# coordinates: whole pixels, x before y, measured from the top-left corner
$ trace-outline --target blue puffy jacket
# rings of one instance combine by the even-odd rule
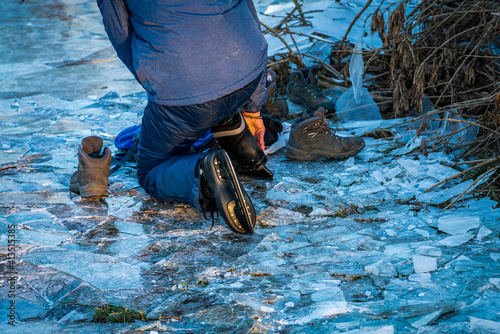
[[[254,6],[252,0],[155,0],[97,0],[107,34],[119,57],[145,89],[150,100],[158,104],[178,106],[204,103],[227,95],[249,84],[265,71],[267,63],[267,43],[261,32]],[[265,102],[265,89],[261,88],[255,95],[256,104]]]

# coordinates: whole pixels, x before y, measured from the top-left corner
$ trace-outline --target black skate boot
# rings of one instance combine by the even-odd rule
[[[242,115],[238,113],[228,121],[224,123],[219,123],[212,127],[211,132],[221,148],[225,150],[231,159],[236,171],[242,174],[265,179],[273,179],[273,174],[265,165],[267,161],[267,157],[258,144],[248,128]]]
[[[199,176],[200,178],[200,206],[206,219],[214,219],[214,213],[217,212],[222,216],[227,225],[233,232],[243,234],[253,234],[256,221],[255,209],[248,194],[240,183],[229,158],[225,151],[221,149],[217,149],[208,153],[203,159],[200,164]]]

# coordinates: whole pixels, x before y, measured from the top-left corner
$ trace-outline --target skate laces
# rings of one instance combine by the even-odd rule
[[[203,169],[200,169],[200,189],[201,187],[199,202],[201,211],[205,220],[212,220],[212,224],[210,228],[211,231],[215,223],[215,213],[219,214],[218,212],[215,200],[212,199],[213,197],[208,188],[207,185],[206,177],[203,172]]]
[[[214,201],[210,201],[204,192],[202,195],[202,199],[200,201],[200,207],[203,214],[204,219],[208,220],[212,220],[212,223],[210,229],[211,231],[215,223],[215,216],[216,212],[218,217],[218,211],[217,209]]]

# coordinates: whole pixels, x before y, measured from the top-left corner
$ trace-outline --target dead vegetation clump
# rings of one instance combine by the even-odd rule
[[[382,10],[381,5],[369,17],[372,34],[378,34],[383,42],[381,49],[363,49],[364,73],[364,85],[377,103],[384,119],[399,118],[413,116],[412,123],[419,134],[429,129],[430,124],[436,129],[446,121],[457,129],[445,132],[436,130],[434,136],[423,141],[418,153],[427,153],[440,150],[455,156],[457,163],[450,165],[459,169],[466,165],[459,174],[463,181],[471,179],[484,183],[472,192],[473,186],[454,200],[462,199],[466,194],[474,196],[487,196],[500,202],[500,86],[500,3],[495,0],[467,1],[445,0],[421,1],[409,12],[410,0],[403,0]],[[356,16],[340,42],[333,42],[325,36],[314,34],[307,36],[315,43],[326,43],[331,46],[329,61],[324,61],[298,48],[293,37],[294,45],[286,44],[288,52],[271,56],[269,66],[278,73],[281,85],[286,86],[291,63],[303,68],[305,58],[321,64],[320,81],[323,89],[338,86],[349,87],[349,62],[355,45],[345,39],[353,25],[373,1],[369,0]],[[293,31],[293,27],[310,24],[307,13],[302,11],[299,3],[295,1],[296,8],[275,27],[265,27],[265,32],[276,36],[301,35]],[[471,127],[475,135],[473,140],[454,140],[458,135]]]
[[[486,195],[500,202],[498,190],[500,186],[500,161],[498,157],[500,150],[500,56],[499,52],[500,6],[499,1],[464,1],[444,0],[422,1],[407,15],[409,0],[405,0],[392,7],[387,7],[388,21],[384,22],[384,13],[378,9],[372,14],[371,33],[378,34],[384,43],[382,48],[365,53],[365,76],[368,89],[384,102],[384,118],[416,117],[413,121],[418,128],[418,134],[429,128],[430,123],[437,122],[434,126],[448,122],[454,130],[439,133],[423,142],[419,154],[440,150],[455,154],[457,163],[453,167],[468,164],[467,173],[460,173],[463,181],[474,179],[473,185],[488,179],[476,192],[476,196]],[[470,128],[478,134],[473,140],[452,140]],[[424,110],[424,103],[427,99],[434,110]],[[465,192],[451,202],[450,206],[464,196]]]

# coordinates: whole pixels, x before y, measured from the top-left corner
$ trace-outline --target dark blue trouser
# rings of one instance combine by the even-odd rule
[[[205,156],[207,152],[190,152],[191,146],[214,125],[223,120],[234,116],[255,90],[260,80],[259,78],[250,84],[234,93],[216,100],[201,104],[185,106],[166,106],[157,104],[150,101],[147,106],[142,121],[138,152],[138,179],[141,186],[153,197],[159,200],[173,201],[189,204],[199,209],[199,180],[195,171],[198,161]]]

